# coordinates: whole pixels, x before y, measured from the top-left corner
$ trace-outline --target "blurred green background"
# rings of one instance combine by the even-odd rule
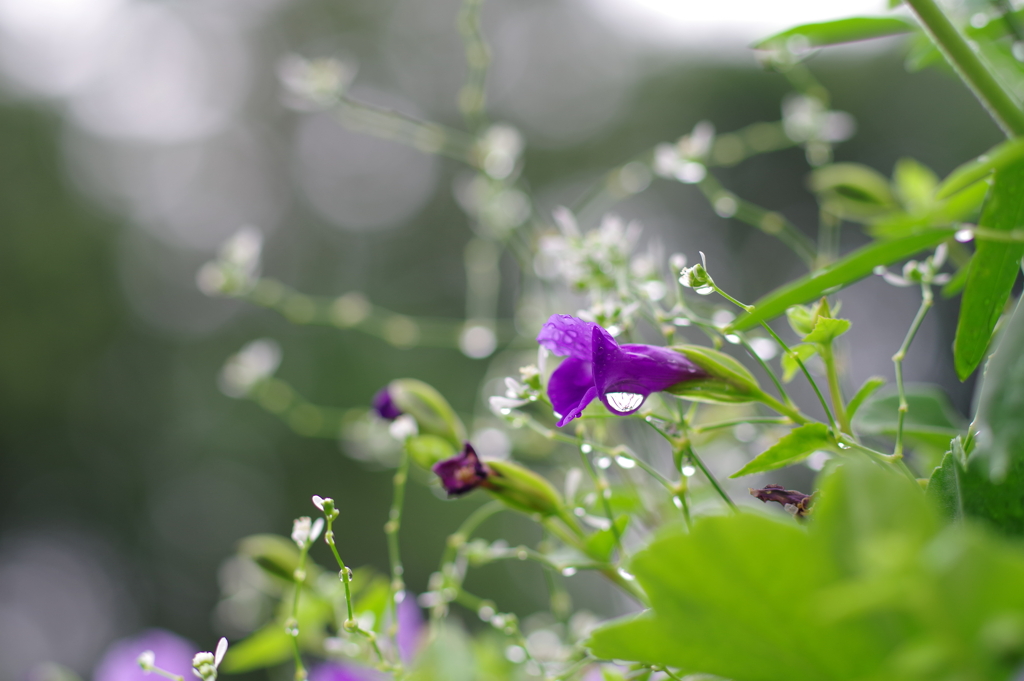
[[[331,295],[357,290],[397,313],[461,318],[465,311],[463,249],[473,232],[452,191],[465,171],[458,164],[343,130],[325,115],[286,108],[275,76],[276,63],[287,53],[342,56],[359,64],[353,95],[460,127],[455,101],[466,68],[455,23],[458,0],[368,0],[215,2],[90,0],[62,10],[60,2],[0,2],[0,560],[0,681],[21,681],[40,660],[57,660],[86,675],[108,642],[149,625],[166,627],[209,647],[218,635],[244,633],[218,613],[218,569],[239,538],[255,532],[287,533],[314,493],[336,498],[349,518],[338,538],[348,564],[386,567],[383,526],[390,497],[390,473],[347,458],[335,441],[302,439],[251,402],[232,400],[218,391],[216,376],[226,357],[253,338],[274,337],[285,350],[280,375],[316,404],[361,407],[387,380],[408,375],[433,383],[463,414],[485,414],[487,360],[468,359],[454,349],[397,349],[354,331],[292,326],[272,312],[198,293],[195,272],[240,225],[252,223],[266,232],[263,272],[308,293]],[[495,51],[489,89],[492,117],[519,127],[526,137],[525,176],[543,214],[572,201],[603,171],[708,119],[721,131],[779,117],[780,100],[790,90],[781,76],[761,71],[738,37],[710,51],[701,43],[648,42],[642,33],[620,33],[583,1],[494,0],[486,4],[483,24]],[[898,157],[913,156],[941,174],[1000,140],[998,131],[959,83],[940,71],[906,74],[900,41],[817,54],[808,64],[833,95],[833,107],[854,114],[859,132],[836,150],[837,159],[867,163],[888,175]],[[636,218],[671,251],[706,252],[717,282],[748,301],[801,271],[781,245],[743,225],[716,217],[695,188],[656,180],[647,191],[614,208],[626,218]],[[891,358],[916,307],[916,294],[870,280],[844,294],[844,315],[855,321],[849,349],[852,378],[891,374]],[[783,213],[811,235],[818,221],[800,149],[746,161],[717,175],[737,195]],[[409,586],[419,593],[440,556],[444,538],[480,499],[444,502],[422,485],[411,485],[402,540]],[[925,326],[906,365],[908,379],[940,382],[963,414],[970,410],[970,386],[957,383],[949,361],[956,302],[943,301]],[[523,616],[543,606],[545,594],[532,567],[491,566],[468,584]],[[506,518],[489,525],[483,534],[517,541],[534,536],[528,525]],[[511,318],[519,277],[506,257],[500,316]],[[581,580],[577,598],[597,611],[610,607]],[[852,226],[843,233],[844,250],[864,241]]]

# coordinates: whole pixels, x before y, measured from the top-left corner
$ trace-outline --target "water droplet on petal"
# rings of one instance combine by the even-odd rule
[[[634,411],[640,407],[645,399],[644,395],[635,393],[623,392],[610,392],[605,395],[608,404],[616,411],[626,413]]]
[[[566,567],[562,569],[561,574],[567,577],[575,575],[577,571],[577,569],[573,567]]]

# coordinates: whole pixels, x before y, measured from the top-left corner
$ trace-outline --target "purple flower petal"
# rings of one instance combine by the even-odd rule
[[[582,412],[597,395],[597,389],[595,388],[591,362],[569,357],[552,373],[548,387],[548,396],[556,413],[560,418],[558,424],[559,428],[579,416]]]
[[[592,337],[593,329],[600,328],[597,324],[566,315],[555,314],[545,323],[537,337],[538,343],[558,356],[567,356],[586,361],[591,361],[592,349]]]
[[[390,677],[373,669],[349,663],[329,662],[317,665],[310,670],[309,681],[385,681]]]
[[[680,353],[664,347],[635,344],[620,346],[606,333],[600,334],[595,330],[593,337],[593,369],[595,385],[603,403],[615,414],[627,414],[635,412],[652,392],[658,392],[678,383],[704,375],[702,371]]]
[[[388,420],[394,420],[403,413],[393,401],[387,387],[385,386],[375,394],[372,400],[372,406],[379,416]]]
[[[437,463],[432,468],[433,472],[439,476],[442,485],[448,493],[449,497],[462,495],[474,489],[487,479],[489,471],[479,459],[471,444],[466,442],[461,453],[455,456]]]
[[[156,666],[187,679],[192,677],[192,659],[198,648],[190,642],[170,632],[159,629],[149,629],[134,637],[114,642],[106,651],[94,670],[93,681],[153,681],[154,674],[145,674],[138,664],[138,656],[144,652],[149,651],[154,652]]]
[[[396,636],[396,641],[400,657],[403,663],[407,665],[413,658],[417,652],[423,640],[423,616],[413,593],[407,593],[405,598],[397,605],[397,614],[398,624]]]

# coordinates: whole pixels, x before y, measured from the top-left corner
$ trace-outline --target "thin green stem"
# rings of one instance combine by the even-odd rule
[[[740,342],[747,351],[749,355],[755,359],[769,377],[775,386],[780,396],[788,404],[792,404],[793,402],[785,390],[781,382],[766,361],[754,350],[745,337],[745,335],[737,333],[736,335],[740,340]]]
[[[400,555],[399,534],[401,523],[405,489],[408,478],[410,462],[408,451],[403,447],[400,463],[393,479],[393,498],[388,520],[384,527],[387,539],[391,578],[389,594],[392,636],[397,632],[397,599],[404,597],[405,586],[403,576],[404,570]]]
[[[818,344],[820,354],[825,366],[831,400],[840,429],[843,433],[852,434],[852,430],[842,393],[839,375],[835,359],[834,349],[831,342]]]
[[[298,563],[294,573],[294,593],[290,617],[285,624],[285,630],[291,641],[295,665],[294,681],[304,681],[309,676],[301,658],[301,653],[298,642],[299,631],[298,612],[301,590],[306,578],[305,567],[307,557],[311,542],[306,541],[301,548]]]
[[[696,434],[701,434],[707,432],[731,427],[743,424],[776,424],[780,425],[792,422],[789,417],[747,417],[718,422],[691,427],[691,431]]]
[[[184,681],[183,677],[168,671],[155,666],[148,668],[151,672],[168,679],[172,681]]]
[[[719,495],[734,512],[739,510],[728,494],[693,449],[689,443],[685,444],[686,456],[695,463],[714,488]]]
[[[766,322],[761,322],[761,324],[783,349],[788,354],[795,360],[816,394],[829,422],[830,426],[834,431],[837,430],[837,424],[827,403],[817,384],[806,367],[804,363],[798,355],[790,350],[789,346],[782,340]]]
[[[971,90],[1008,137],[1024,136],[1024,115],[1012,95],[1007,91],[944,13],[935,0],[906,0],[932,40],[964,82]]]
[[[490,52],[481,29],[481,13],[483,0],[464,0],[457,18],[457,26],[463,41],[468,70],[466,80],[458,95],[458,106],[469,128],[474,131],[478,130],[485,124],[486,82],[487,69],[490,63]]]
[[[601,501],[603,510],[609,522],[614,539],[616,548],[619,552],[620,556],[624,554],[621,542],[621,534],[616,524],[614,514],[607,495],[610,488],[607,478],[599,473],[587,455],[594,448],[579,438],[577,442],[577,447],[580,457],[594,484],[597,494]]]
[[[903,377],[902,365],[911,344],[933,302],[933,294],[929,284],[922,284],[922,301],[917,313],[899,350],[892,358],[895,369],[897,388],[899,400],[895,448],[893,455],[897,460],[903,457],[903,432],[905,417],[909,407],[906,398]]]
[[[326,519],[325,541],[330,548],[340,569],[340,576],[344,586],[347,612],[347,622],[355,622],[350,586],[351,578],[349,572],[336,547],[333,529],[333,518],[328,515]]]

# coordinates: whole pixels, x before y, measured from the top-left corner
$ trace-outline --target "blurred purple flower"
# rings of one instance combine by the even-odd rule
[[[394,420],[400,416],[402,412],[393,401],[387,386],[386,386],[375,394],[372,400],[372,406],[379,416],[388,420]]]
[[[389,677],[371,668],[348,663],[327,662],[314,666],[309,673],[309,681],[386,681]]]
[[[453,457],[438,462],[432,466],[433,472],[439,476],[442,485],[450,497],[464,494],[474,489],[484,482],[490,474],[489,470],[480,460],[471,444],[466,442],[461,453]]]
[[[398,623],[396,641],[400,657],[403,663],[407,665],[414,657],[422,643],[423,633],[423,620],[422,613],[413,594],[407,593],[405,598],[397,605],[397,615]]]
[[[181,676],[186,679],[192,678],[192,659],[198,648],[192,643],[170,632],[159,629],[149,629],[134,637],[120,640],[109,646],[94,671],[93,681],[153,681],[153,675],[144,673],[138,663],[139,655],[147,651],[153,651],[156,667]]]
[[[706,376],[704,372],[680,353],[665,347],[637,344],[619,345],[610,333],[597,324],[566,315],[555,314],[545,323],[537,337],[537,342],[555,354],[567,357],[551,376],[548,387],[548,394],[561,427],[578,417],[595,398],[599,398],[612,413],[623,415],[630,414],[638,410],[649,395],[685,381]]]

